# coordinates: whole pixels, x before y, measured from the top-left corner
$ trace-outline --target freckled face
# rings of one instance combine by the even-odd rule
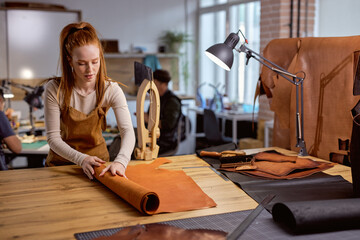
[[[71,66],[73,67],[75,76],[75,80],[85,83],[91,82],[95,82],[100,66],[99,49],[96,45],[92,44],[91,45],[87,45],[79,47],[73,49],[72,54],[72,58],[70,61]]]

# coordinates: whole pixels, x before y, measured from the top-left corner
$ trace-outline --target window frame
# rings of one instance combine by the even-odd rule
[[[198,4],[197,9],[198,9],[197,16],[197,20],[196,24],[198,29],[196,39],[196,50],[199,55],[204,53],[200,52],[201,26],[201,22],[200,20],[202,15],[210,13],[214,13],[222,11],[225,11],[225,21],[226,23],[225,28],[226,36],[229,35],[232,29],[230,29],[230,11],[231,7],[238,5],[254,2],[262,2],[259,0],[230,0],[226,3],[216,4],[212,6],[204,7],[200,7],[200,0],[197,0]],[[199,57],[197,62],[196,73],[196,86],[198,87],[202,78],[201,73],[201,58]],[[225,93],[229,95],[229,88],[230,74],[236,74],[230,71],[225,73]],[[231,70],[235,72],[235,69]],[[236,55],[237,53],[233,53]]]

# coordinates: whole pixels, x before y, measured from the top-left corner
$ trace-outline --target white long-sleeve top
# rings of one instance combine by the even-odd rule
[[[59,85],[56,81],[52,80],[46,84],[44,96],[44,107],[46,131],[48,144],[53,151],[64,158],[80,166],[84,158],[88,156],[70,147],[67,143],[62,140],[60,132],[60,116],[63,99],[57,100],[57,93]],[[122,90],[117,83],[111,82],[106,82],[107,87],[104,96],[102,107],[110,107],[113,109],[121,138],[121,146],[118,154],[114,161],[120,162],[126,168],[131,156],[135,143],[135,136],[130,114],[125,96]],[[89,114],[92,110],[96,108],[96,90],[86,96],[82,95],[73,89],[71,97],[70,106],[85,114]],[[61,99],[62,94],[60,94]]]

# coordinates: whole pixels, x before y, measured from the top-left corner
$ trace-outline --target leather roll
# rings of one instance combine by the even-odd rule
[[[164,158],[158,158],[150,163],[138,164],[132,166],[128,166],[126,170],[126,175],[128,179],[118,176],[113,176],[110,172],[106,172],[102,178],[98,176],[105,166],[95,168],[96,174],[96,178],[122,198],[141,212],[150,215],[165,212],[178,212],[213,207],[217,204],[206,194],[202,190],[191,177],[186,174],[183,170],[171,170],[158,167],[164,164],[171,163],[171,160]]]
[[[325,200],[308,201],[276,203],[272,209],[272,214],[274,221],[297,234],[301,234],[319,232],[327,232],[339,230],[358,229],[360,228],[360,203],[359,199],[353,198],[349,198],[347,199]]]
[[[108,171],[101,177],[98,176],[105,167],[103,164],[99,167],[94,167],[96,173],[95,176],[99,181],[110,189],[115,193],[134,207],[142,213],[149,215],[154,215],[159,206],[159,198],[157,194],[146,188],[130,180],[120,176],[116,175],[114,176]]]

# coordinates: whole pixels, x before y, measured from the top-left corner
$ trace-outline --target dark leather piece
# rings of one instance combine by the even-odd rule
[[[360,229],[360,203],[359,199],[349,199],[306,201],[277,203],[273,206],[272,211],[273,219],[296,234],[320,232],[327,232],[339,230]]]
[[[317,173],[305,178],[286,180],[273,180],[256,178],[232,172],[221,172],[225,175],[232,181],[237,184],[252,198],[259,203],[269,194],[275,194],[276,196],[274,200],[266,208],[270,213],[274,202],[304,201],[351,198],[353,195],[352,184],[347,181],[340,176],[333,176],[322,173]]]
[[[358,116],[360,113],[360,100],[352,110],[352,114],[354,118],[352,132],[350,148],[350,158],[352,175],[353,187],[354,195],[358,197],[360,197],[360,124],[359,126],[360,120],[360,116]]]
[[[338,139],[339,149],[340,150],[348,151],[349,150],[349,146],[350,142],[349,139],[344,140],[340,139]]]
[[[355,51],[354,54],[354,72],[355,70],[354,77],[354,82],[353,91],[353,95],[360,95],[360,60],[359,62],[360,51]]]
[[[350,166],[349,157],[349,155],[347,155],[336,153],[330,153],[330,161],[336,163],[342,164],[348,166]]]
[[[127,227],[114,234],[110,236],[96,238],[95,240],[119,240],[117,239],[126,240],[163,240],[169,240],[167,239],[176,240],[184,240],[182,239],[190,240],[194,239],[211,240],[225,240],[226,234],[225,232],[216,230],[200,229],[184,229],[169,225],[165,224],[149,224],[145,225],[139,225],[131,227]]]

